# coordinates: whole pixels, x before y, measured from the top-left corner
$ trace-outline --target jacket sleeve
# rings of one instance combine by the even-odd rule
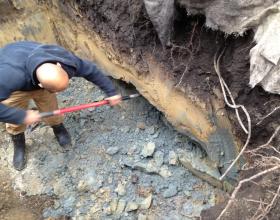
[[[26,111],[22,110],[23,109],[13,108],[9,107],[1,103],[0,104],[0,122],[10,123],[15,124],[22,124],[26,115]]]
[[[117,94],[117,92],[112,82],[97,66],[97,65],[89,61],[80,59],[80,61],[77,70],[77,75],[75,76],[82,77],[95,84],[107,94],[107,96],[112,96]]]

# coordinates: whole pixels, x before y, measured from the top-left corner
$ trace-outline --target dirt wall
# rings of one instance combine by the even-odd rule
[[[220,127],[228,127],[237,139],[245,141],[246,135],[241,129],[237,121],[234,111],[225,106],[221,92],[219,81],[213,67],[213,62],[215,54],[225,48],[225,54],[222,59],[221,64],[222,75],[229,87],[237,103],[244,105],[248,110],[251,116],[253,131],[252,135],[253,145],[259,145],[270,136],[279,122],[279,112],[276,112],[270,120],[264,121],[262,125],[257,125],[261,118],[273,110],[279,102],[279,96],[266,93],[262,88],[258,87],[252,89],[248,86],[250,62],[249,53],[254,44],[253,38],[255,33],[252,31],[245,32],[243,37],[231,36],[218,31],[213,31],[205,26],[205,18],[202,16],[188,16],[187,11],[178,5],[176,9],[177,13],[174,23],[173,37],[171,41],[171,45],[167,48],[162,48],[152,24],[148,17],[142,1],[114,1],[114,4],[107,1],[76,1],[82,13],[89,21],[88,25],[101,36],[104,40],[112,42],[113,48],[117,48],[123,60],[134,66],[139,74],[154,74],[148,67],[147,54],[151,55],[155,59],[155,63],[163,68],[162,75],[175,90],[182,92],[184,96],[190,98],[195,105],[199,105],[202,109],[215,113],[207,115],[212,121],[223,123],[228,123],[224,118],[218,119],[219,111],[224,110],[220,115],[225,115],[229,114],[230,124],[235,126],[232,131],[229,125]],[[211,156],[211,149],[214,155],[218,155],[222,151],[219,147],[222,141],[217,141],[215,136],[212,141],[217,143],[208,148],[205,147]],[[235,148],[228,145],[229,139],[224,138],[226,149]],[[215,100],[216,103],[212,105],[210,100]],[[241,115],[242,118],[245,122],[245,115]],[[217,153],[212,149],[219,149]],[[202,133],[207,134],[203,128]],[[205,126],[199,126],[200,129]],[[210,142],[208,138],[208,147]],[[186,120],[190,120],[189,116]]]

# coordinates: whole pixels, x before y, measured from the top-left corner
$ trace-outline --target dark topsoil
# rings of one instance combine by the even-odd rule
[[[194,93],[203,100],[208,100],[209,95],[213,95],[213,88],[220,88],[218,78],[214,70],[213,62],[216,52],[221,50],[226,47],[225,53],[221,61],[221,67],[222,75],[229,87],[237,103],[245,105],[252,118],[252,137],[251,146],[253,147],[265,143],[269,138],[280,121],[279,112],[277,111],[270,117],[257,126],[257,122],[280,104],[280,96],[267,93],[260,87],[252,89],[248,87],[249,77],[249,51],[254,45],[252,30],[245,33],[243,37],[227,36],[220,32],[211,30],[204,25],[204,16],[198,16],[188,17],[186,10],[177,6],[177,11],[171,44],[165,48],[162,47],[155,31],[146,11],[142,0],[129,0],[125,1],[121,0],[76,0],[80,10],[87,20],[89,26],[107,41],[111,43],[116,50],[121,54],[123,59],[133,65],[142,74],[149,74],[148,67],[145,61],[145,53],[152,53],[159,63],[164,64],[170,74],[168,77],[175,82],[182,91],[187,87],[191,88]],[[240,128],[237,121],[233,110],[228,109],[230,118],[235,126],[236,136],[245,141],[246,137]],[[249,190],[245,190],[243,195],[251,196]],[[132,60],[130,50],[133,49],[135,57]],[[235,219],[236,216],[233,210],[231,217]],[[214,208],[214,212],[217,214],[219,210]],[[215,214],[211,213],[214,215],[205,214],[214,218]],[[246,215],[242,216],[237,219],[244,219]],[[246,115],[241,115],[244,120]],[[236,212],[240,211],[237,207]],[[260,194],[263,190],[259,190]]]

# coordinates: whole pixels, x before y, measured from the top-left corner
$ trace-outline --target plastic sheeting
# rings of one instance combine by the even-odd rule
[[[213,29],[217,29],[229,34],[235,33],[241,36],[248,28],[257,26],[259,24],[263,17],[265,17],[269,14],[275,9],[274,4],[278,1],[272,0],[176,0],[179,4],[185,7],[190,14],[204,14],[206,17],[206,25]]]
[[[174,9],[174,0],[144,0],[145,6],[148,14],[158,34],[158,36],[162,44],[162,45],[166,45],[169,43],[171,35],[173,25]]]
[[[250,65],[250,85],[253,87],[259,83],[266,91],[273,93],[280,94],[280,5],[279,7],[279,12],[274,14],[269,15],[264,21],[264,22],[259,25],[255,35],[255,39],[257,44],[253,49],[252,47],[250,54],[251,58]]]

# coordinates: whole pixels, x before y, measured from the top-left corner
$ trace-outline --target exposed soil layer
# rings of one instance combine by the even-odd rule
[[[139,0],[133,1],[124,1],[118,0],[114,1],[106,0],[89,1],[77,0],[81,12],[89,21],[88,25],[101,36],[106,40],[112,44],[115,49],[122,55],[122,59],[135,66],[139,73],[144,73],[148,74],[149,70],[144,58],[146,52],[152,53],[159,63],[163,64],[168,71],[170,80],[181,90],[187,93],[193,93],[204,101],[214,94],[213,92],[215,88],[220,88],[219,80],[214,70],[213,61],[215,54],[225,48],[225,53],[221,61],[222,76],[228,85],[237,103],[245,105],[249,112],[252,118],[254,145],[263,143],[263,140],[272,134],[273,130],[280,120],[279,115],[279,111],[274,113],[270,119],[262,123],[261,126],[255,126],[258,121],[276,107],[280,100],[279,95],[272,95],[265,92],[259,87],[252,89],[248,87],[249,77],[249,51],[254,45],[253,38],[253,34],[250,30],[242,37],[230,36],[226,36],[221,32],[211,30],[204,25],[204,16],[199,16],[189,17],[186,10],[177,6],[177,13],[174,24],[173,37],[170,45],[167,49],[161,46],[156,33],[144,7],[143,1]],[[237,122],[234,111],[228,110],[232,113],[230,117],[236,129],[236,136],[245,138],[241,129]],[[133,50],[133,56],[130,55]],[[244,115],[241,116],[245,119]]]
[[[226,220],[234,220],[238,219],[242,220],[249,219],[257,219],[258,214],[260,214],[261,206],[259,201],[269,204],[274,196],[274,192],[276,192],[278,187],[275,183],[279,183],[280,179],[279,175],[269,175],[261,179],[259,179],[254,183],[248,183],[243,186],[237,196],[236,200],[222,218]],[[219,204],[206,210],[202,211],[201,216],[202,220],[209,220],[216,219],[220,214],[225,206],[226,202]],[[266,219],[274,220],[278,220],[280,217],[280,200],[278,199],[271,208],[271,212],[267,213]]]
[[[22,191],[22,192],[19,191],[15,192],[10,184],[10,179],[9,174],[4,170],[6,169],[1,169],[0,174],[0,218],[2,220],[13,220],[22,219],[35,220],[42,219],[41,214],[44,208],[51,206],[53,202],[52,198],[45,196],[26,196],[26,192]]]

